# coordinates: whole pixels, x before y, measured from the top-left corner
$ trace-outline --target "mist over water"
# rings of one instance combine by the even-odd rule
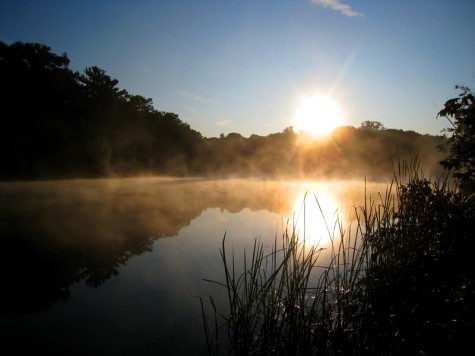
[[[335,224],[336,213],[346,225],[351,219],[351,206],[364,204],[365,183],[361,181],[330,181],[326,182],[241,179],[220,180],[206,179],[182,179],[149,177],[142,178],[0,183],[0,241],[4,255],[1,264],[1,278],[4,283],[0,311],[0,328],[8,345],[18,345],[22,348],[52,350],[70,354],[111,354],[201,353],[206,354],[199,305],[196,296],[223,296],[224,290],[201,279],[223,280],[219,250],[225,233],[227,246],[235,252],[239,261],[244,248],[250,248],[257,237],[270,247],[286,228],[295,226],[301,235],[309,239],[322,234],[321,210],[330,228]],[[365,186],[369,194],[385,191],[387,183],[369,183]],[[21,344],[22,339],[32,340],[28,345]],[[318,237],[318,243],[325,244],[324,239]]]

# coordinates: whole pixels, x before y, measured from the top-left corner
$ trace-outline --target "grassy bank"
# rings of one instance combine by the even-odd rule
[[[423,177],[416,163],[399,165],[397,173],[385,192],[375,197],[366,197],[364,205],[354,208],[355,222],[348,226],[338,220],[333,226],[326,226],[331,243],[324,249],[299,239],[294,221],[270,249],[256,241],[250,254],[244,254],[244,270],[237,270],[234,256],[227,253],[225,237],[220,251],[223,263],[224,281],[209,281],[222,285],[227,291],[228,312],[223,316],[211,296],[208,304],[202,300],[203,320],[210,354],[226,353],[268,355],[307,354],[330,355],[413,355],[439,354],[444,351],[455,353],[467,347],[474,329],[474,276],[471,260],[474,244],[472,228],[475,222],[475,206],[473,197],[462,196],[447,180],[442,181]]]

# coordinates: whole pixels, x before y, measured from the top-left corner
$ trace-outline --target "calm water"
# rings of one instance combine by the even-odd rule
[[[286,182],[247,180],[216,180],[149,178],[74,180],[67,181],[0,183],[1,299],[0,310],[1,348],[12,347],[16,354],[23,351],[73,355],[113,355],[206,354],[198,296],[214,296],[221,310],[225,310],[223,289],[202,279],[223,280],[219,250],[225,232],[228,246],[241,258],[244,246],[250,247],[256,237],[270,245],[276,236],[280,237],[287,224],[294,225],[310,240],[325,244],[325,228],[315,200],[316,196],[330,227],[335,221],[336,210],[345,222],[351,220],[350,207],[364,202],[364,182]],[[385,191],[386,184],[371,184],[369,191]],[[304,211],[306,227],[302,226]],[[307,196],[303,210],[305,191]]]

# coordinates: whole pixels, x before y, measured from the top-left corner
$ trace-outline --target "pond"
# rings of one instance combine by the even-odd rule
[[[226,248],[235,252],[237,261],[241,260],[244,248],[251,249],[256,237],[269,246],[288,228],[296,227],[307,240],[324,245],[328,227],[334,226],[338,215],[345,224],[351,220],[351,206],[364,204],[365,181],[296,182],[247,179],[214,180],[210,179],[182,179],[149,177],[139,178],[0,183],[0,241],[2,254],[0,270],[2,285],[0,312],[1,343],[3,348],[13,348],[16,353],[27,352],[75,355],[108,355],[207,354],[198,296],[206,298],[212,294],[220,308],[225,309],[223,288],[202,279],[223,281],[224,274],[219,249],[226,233]],[[387,183],[372,183],[365,186],[372,194],[386,190]]]

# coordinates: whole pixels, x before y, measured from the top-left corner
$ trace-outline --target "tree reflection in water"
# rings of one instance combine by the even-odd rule
[[[75,180],[69,181],[0,183],[0,244],[3,253],[0,265],[2,285],[0,313],[0,328],[8,345],[17,345],[28,339],[31,351],[60,347],[67,354],[73,349],[88,352],[94,347],[107,353],[129,354],[134,353],[148,354],[177,352],[177,345],[190,344],[180,349],[182,354],[196,353],[196,345],[203,343],[201,315],[195,295],[217,295],[202,278],[219,279],[222,273],[218,249],[225,231],[238,254],[259,236],[271,245],[295,212],[306,191],[308,200],[313,199],[313,192],[323,202],[358,202],[364,187],[362,181],[350,186],[340,181],[311,185],[305,182],[246,180],[224,180],[145,178],[128,179]],[[306,211],[309,224],[314,218],[314,213]]]
[[[83,280],[89,286],[96,287],[118,273],[118,267],[127,263],[130,258],[152,250],[153,242],[158,238],[176,236],[180,230],[210,207],[219,207],[235,213],[247,207],[253,210],[265,210],[281,212],[288,206],[284,196],[276,192],[280,184],[254,181],[229,181],[188,179],[138,178],[133,179],[84,180],[19,183],[4,183],[0,185],[0,211],[3,222],[0,226],[0,242],[4,255],[1,261],[1,277],[4,284],[0,314],[11,313],[19,314],[45,310],[58,300],[66,301],[69,296],[68,286]]]

